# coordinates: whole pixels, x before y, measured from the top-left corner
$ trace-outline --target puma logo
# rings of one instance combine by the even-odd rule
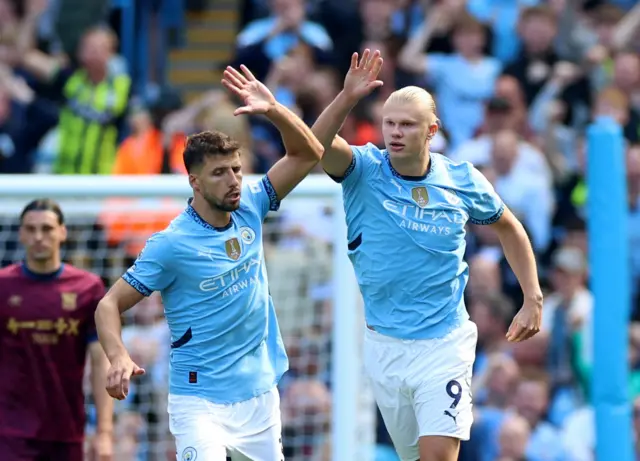
[[[456,425],[457,425],[457,414],[455,415],[453,415],[450,411],[446,410],[444,411],[444,415],[451,417]]]

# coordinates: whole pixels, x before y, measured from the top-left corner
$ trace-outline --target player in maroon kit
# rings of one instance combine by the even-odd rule
[[[97,431],[94,443],[96,459],[103,461],[112,460],[113,402],[105,390],[108,361],[97,339],[94,321],[94,312],[105,291],[103,283],[98,276],[61,262],[60,247],[67,234],[62,212],[54,201],[43,199],[29,203],[20,216],[20,240],[26,250],[26,261],[0,269],[0,459],[10,461],[82,461],[85,420],[84,398],[82,385],[87,353],[91,363],[91,384],[97,412]]]

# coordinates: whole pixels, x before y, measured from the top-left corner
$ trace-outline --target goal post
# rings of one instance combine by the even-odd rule
[[[374,402],[362,373],[361,349],[363,324],[361,299],[351,264],[347,256],[346,226],[340,187],[324,175],[312,175],[303,181],[282,203],[281,212],[268,214],[265,224],[265,253],[270,284],[278,317],[294,371],[285,376],[285,387],[299,380],[300,401],[319,399],[318,390],[305,389],[304,379],[324,380],[321,376],[305,375],[304,370],[324,369],[328,399],[326,422],[322,422],[317,402],[313,409],[315,421],[305,421],[309,410],[294,411],[299,402],[283,394],[283,418],[285,446],[289,429],[294,444],[314,444],[309,440],[320,440],[330,420],[330,440],[322,445],[333,461],[352,460],[373,461],[376,415]],[[192,192],[184,176],[102,176],[0,175],[0,264],[22,259],[17,236],[17,216],[27,202],[36,198],[50,198],[60,203],[67,219],[71,242],[67,245],[65,259],[98,273],[107,283],[111,283],[124,272],[146,238],[183,209]],[[317,446],[313,458],[302,454],[291,455],[288,460],[320,459]],[[148,443],[160,442],[169,435],[161,430]],[[327,328],[323,332],[320,317],[327,318]],[[308,350],[318,350],[316,358],[308,356]],[[247,176],[244,181],[258,180],[259,176]],[[310,425],[315,428],[313,434],[307,434]]]

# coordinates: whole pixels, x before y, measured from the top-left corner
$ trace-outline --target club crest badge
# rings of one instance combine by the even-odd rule
[[[240,228],[240,234],[242,241],[246,244],[251,244],[255,241],[255,237],[256,237],[255,233],[252,228],[247,227],[244,227]]]
[[[65,293],[61,293],[61,301],[62,309],[66,311],[74,311],[77,307],[77,293],[67,292]]]
[[[182,457],[182,461],[196,461],[197,457],[197,453],[195,449],[191,447],[188,447],[183,450]]]

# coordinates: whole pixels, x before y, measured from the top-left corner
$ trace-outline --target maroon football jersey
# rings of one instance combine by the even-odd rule
[[[84,439],[85,411],[82,385],[88,344],[97,338],[93,313],[105,291],[104,285],[98,276],[65,264],[55,274],[39,275],[31,272],[21,263],[0,270],[0,435],[58,442],[75,442]]]

